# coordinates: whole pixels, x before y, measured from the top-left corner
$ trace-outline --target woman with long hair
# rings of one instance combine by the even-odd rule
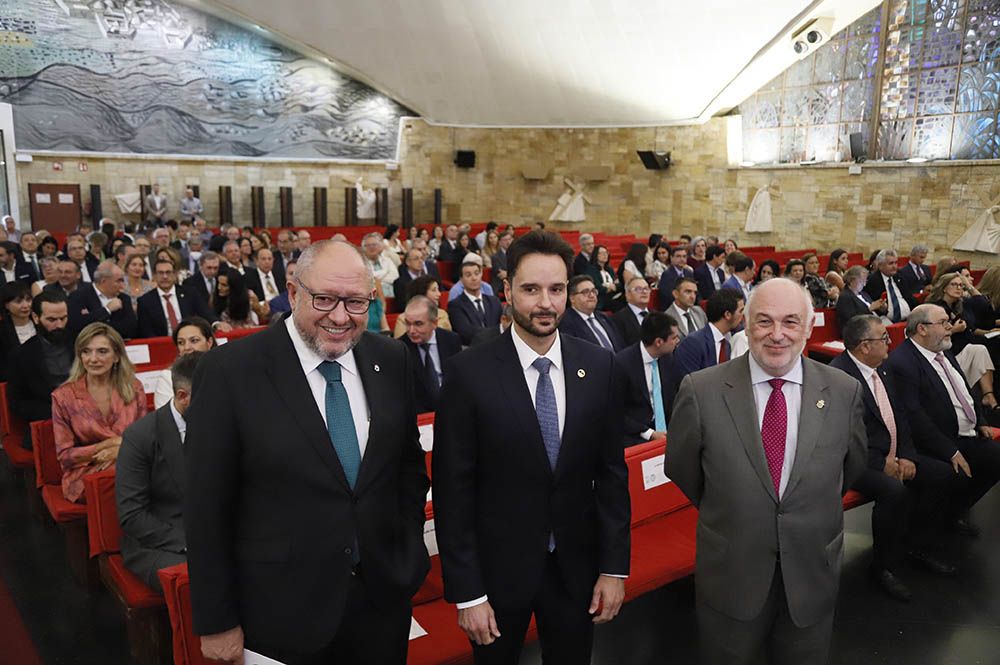
[[[400,227],[395,224],[389,224],[383,233],[383,240],[385,247],[388,251],[384,253],[398,268],[402,263],[405,257],[406,249],[400,237]]]
[[[799,259],[792,259],[785,265],[784,276],[799,284],[805,288],[805,265],[803,261]]]
[[[179,357],[195,352],[206,352],[216,347],[216,342],[210,323],[201,317],[191,317],[181,320],[172,336]],[[161,371],[154,394],[154,403],[156,410],[167,404],[174,396],[171,372],[168,370]]]
[[[622,281],[616,274],[610,259],[610,253],[606,246],[597,245],[591,256],[589,272],[593,278],[598,290],[598,310],[618,310],[624,303]],[[633,248],[643,262],[645,258],[645,249],[643,245],[636,243]]]
[[[833,250],[830,256],[825,277],[827,283],[837,287],[839,291],[843,291],[845,287],[843,276],[849,266],[850,258],[846,249],[840,248]]]
[[[495,229],[487,232],[485,242],[481,252],[484,262],[484,268],[492,268],[492,256],[500,250],[499,243],[500,236]]]
[[[255,299],[255,294],[251,294],[246,284],[245,278],[236,269],[220,270],[216,283],[216,292],[213,300],[216,313],[222,322],[228,323],[234,328],[248,328],[261,325],[257,312],[253,309],[251,299]]]
[[[11,351],[35,336],[36,330],[31,314],[32,297],[29,286],[23,282],[9,282],[0,287],[0,380],[5,379],[7,372],[7,358]]]
[[[435,225],[432,230],[432,234],[428,242],[428,258],[431,259],[436,260],[440,251],[441,244],[444,240],[444,228],[440,225]]]
[[[663,273],[670,264],[670,246],[665,243],[661,243],[655,248],[653,261],[647,265],[645,271],[645,277],[649,278],[658,283]]]
[[[625,258],[620,265],[617,272],[617,280],[619,284],[628,284],[635,277],[645,277],[646,261],[647,250],[645,246],[639,243],[633,243],[628,251]]]
[[[819,274],[820,262],[818,256],[812,252],[802,256],[805,272],[803,281],[813,300],[814,308],[818,309],[834,307],[839,296],[839,289],[828,284]]]
[[[254,258],[255,254],[252,243],[248,235],[238,239],[238,245],[240,249],[240,259],[245,271],[246,270],[254,270],[256,266]]]
[[[146,278],[146,269],[145,258],[140,254],[134,254],[127,261],[125,267],[125,279],[126,285],[125,290],[126,294],[130,296],[134,308],[138,298],[153,289],[154,285],[152,281]]]
[[[142,384],[136,377],[134,368],[127,356],[122,338],[109,324],[92,322],[79,333],[74,346],[75,358],[67,381],[52,393],[52,418],[57,457],[62,467],[62,488],[65,499],[75,502],[84,500],[83,476],[114,466],[125,429],[146,413],[146,399]]]
[[[781,272],[779,264],[773,259],[769,259],[762,261],[757,271],[756,277],[753,283],[755,287],[760,284],[773,278],[780,276]]]

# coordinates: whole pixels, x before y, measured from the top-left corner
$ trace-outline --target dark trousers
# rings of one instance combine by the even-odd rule
[[[953,469],[946,463],[921,455],[913,455],[917,470],[916,477],[904,483],[873,469],[866,469],[853,488],[875,501],[872,513],[873,552],[873,568],[894,570],[901,562],[907,548],[926,550],[933,544],[942,527],[948,504],[957,485]]]
[[[805,627],[796,626],[790,616],[779,562],[776,567],[770,591],[760,615],[748,621],[741,621],[719,612],[700,601],[696,603],[699,633],[699,651],[702,665],[747,665],[763,662],[773,665],[823,665],[828,663],[833,624],[833,613],[813,625]]]
[[[957,516],[968,510],[994,486],[1000,478],[1000,442],[976,437],[959,437],[958,442],[958,449],[966,459],[972,472],[972,479],[968,478],[959,472],[961,487],[957,493],[954,511]]]
[[[408,599],[401,599],[399,603],[390,607],[382,605],[376,606],[369,597],[361,574],[351,576],[350,588],[342,619],[333,640],[318,653],[304,654],[248,643],[246,647],[289,665],[339,665],[349,663],[353,665],[406,665],[409,633],[411,618],[411,607]]]
[[[549,555],[538,593],[530,606],[519,608],[494,608],[498,629],[502,636],[488,646],[473,645],[474,656],[476,665],[517,665],[532,614],[534,614],[539,635],[543,664],[548,665],[583,665],[590,663],[593,637],[592,616],[588,613],[590,598],[581,599],[570,596],[565,587],[558,567],[557,552]]]

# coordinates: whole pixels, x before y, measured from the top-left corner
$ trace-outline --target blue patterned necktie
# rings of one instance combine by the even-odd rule
[[[658,366],[658,359],[653,359],[650,364],[652,369],[652,404],[654,416],[654,426],[656,431],[661,432],[666,432],[666,424],[665,413],[662,396],[662,389]]]
[[[348,395],[341,379],[341,367],[337,362],[323,361],[317,369],[327,381],[325,396],[325,407],[328,432],[351,489],[355,487],[361,461],[360,449]]]
[[[587,320],[589,325],[601,346],[606,349],[612,351],[614,350],[612,345],[608,337],[594,315],[591,315]]]
[[[891,320],[893,323],[897,323],[901,321],[901,309],[899,300],[893,287],[893,282],[890,278],[887,282],[887,292],[890,298],[892,306]]]
[[[536,415],[551,468],[555,470],[558,458],[560,446],[560,437],[558,415],[554,390],[549,373],[553,361],[543,357],[539,357],[532,364],[539,374],[535,398]]]

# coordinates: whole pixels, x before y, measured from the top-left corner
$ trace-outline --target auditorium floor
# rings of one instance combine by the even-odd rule
[[[847,548],[836,625],[832,663],[836,665],[992,665],[1000,662],[1000,490],[993,490],[973,512],[973,521],[984,530],[980,539],[955,541],[951,550],[962,566],[957,579],[938,578],[910,568],[902,571],[916,598],[910,605],[901,605],[870,588],[866,576],[870,539],[868,506],[847,513]],[[106,592],[86,593],[72,581],[65,560],[61,535],[55,527],[45,525],[28,515],[23,489],[14,483],[5,464],[0,472],[0,583],[7,587],[45,665],[124,665],[130,662],[123,623],[115,600]],[[593,665],[696,664],[696,632],[693,614],[693,581],[688,579],[649,594],[626,606],[617,621],[597,629]],[[27,665],[8,660],[5,627],[8,617],[0,616],[0,665]],[[527,647],[521,663],[535,665],[541,661],[537,646]]]

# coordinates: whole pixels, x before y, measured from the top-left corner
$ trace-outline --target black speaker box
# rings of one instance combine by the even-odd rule
[[[649,170],[664,170],[670,167],[671,161],[671,152],[662,153],[651,151],[636,151],[645,168]]]
[[[851,155],[853,160],[858,163],[864,162],[867,158],[867,154],[864,148],[863,141],[863,134],[859,132],[857,133],[851,133],[849,138]]]
[[[458,150],[456,153],[454,163],[460,168],[475,168],[476,156],[475,151],[469,150]]]

